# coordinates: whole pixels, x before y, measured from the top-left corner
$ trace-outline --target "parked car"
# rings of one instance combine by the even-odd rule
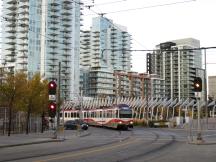
[[[88,124],[84,122],[84,121],[80,119],[75,119],[77,120],[70,120],[66,121],[64,125],[65,129],[69,129],[74,130],[81,128],[81,129],[86,130],[88,129]]]

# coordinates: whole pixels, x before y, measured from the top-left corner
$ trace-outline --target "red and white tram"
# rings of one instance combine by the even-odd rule
[[[107,127],[119,129],[124,129],[133,128],[133,122],[132,113],[132,109],[126,104],[119,104],[108,107],[102,107],[98,109],[91,109],[79,111],[77,110],[65,110],[64,113],[64,121],[76,119],[73,117],[81,117],[84,121],[90,125],[95,126]]]

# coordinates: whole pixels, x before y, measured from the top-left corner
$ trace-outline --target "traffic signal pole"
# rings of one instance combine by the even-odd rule
[[[51,118],[51,122],[55,121],[54,119],[56,118],[56,122],[53,122],[57,124],[55,126],[54,137],[52,138],[57,139],[58,135],[59,128],[60,124],[60,114],[61,98],[61,91],[60,87],[61,83],[61,62],[59,62],[58,77],[58,83],[55,83],[57,82],[53,80],[48,83],[49,99],[48,112],[49,110],[49,117]]]
[[[196,142],[197,144],[202,143],[203,143],[203,140],[201,130],[201,116],[200,118],[201,112],[200,101],[202,90],[202,79],[199,77],[195,77],[194,80],[193,84],[194,88],[195,95],[197,102],[197,137]]]
[[[202,141],[201,127],[200,114],[200,109],[201,111],[199,100],[197,97],[197,102],[198,114],[198,118],[197,125],[198,123],[197,128],[197,139],[198,143],[200,141]],[[199,92],[198,92],[196,93],[201,93]]]
[[[56,128],[54,134],[54,138],[57,139],[58,137],[58,133],[60,125],[60,105],[61,105],[60,101],[61,103],[60,98],[61,98],[60,95],[61,92],[60,91],[61,77],[61,62],[59,62],[58,79],[57,94],[57,100],[56,98],[57,106],[56,112],[57,116],[57,123]]]

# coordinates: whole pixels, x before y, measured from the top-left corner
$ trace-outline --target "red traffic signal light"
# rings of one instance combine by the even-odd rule
[[[50,104],[49,102],[48,108],[49,112],[49,116],[52,118],[55,117],[56,113],[56,103],[52,102]]]
[[[55,95],[56,93],[56,91],[57,85],[55,81],[50,81],[48,84],[49,95]]]
[[[199,77],[195,77],[194,80],[193,84],[194,88],[194,92],[201,92],[202,90],[202,79]]]
[[[54,103],[50,103],[49,105],[49,109],[53,111],[56,110],[56,104]]]

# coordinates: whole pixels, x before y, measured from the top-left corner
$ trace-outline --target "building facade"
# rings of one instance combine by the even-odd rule
[[[58,72],[60,69],[61,77],[61,84],[62,96],[66,99],[72,99],[75,93],[79,93],[79,47],[80,43],[79,39],[80,27],[80,20],[81,8],[80,1],[58,0],[30,0],[26,1],[16,0],[3,0],[3,17],[4,21],[2,24],[3,34],[2,59],[5,67],[14,67],[14,72],[22,70],[27,73],[30,79],[34,74],[39,72],[43,78],[50,80],[57,80],[60,78]]]
[[[200,48],[200,41],[192,38],[188,38],[184,39],[175,40],[163,43],[156,46],[155,52],[147,54],[147,69],[148,73],[152,74],[156,74],[160,76],[165,82],[165,98],[178,98],[179,100],[183,98],[189,98],[194,97],[193,84],[194,77],[201,74],[196,74],[198,70],[196,69],[202,69],[202,57],[201,50],[192,50],[195,49]]]
[[[216,76],[209,76],[208,79],[208,96],[214,100],[216,99]]]
[[[140,73],[135,72],[131,72],[115,71],[114,74],[114,92],[115,96],[120,97],[139,97],[143,99],[156,98],[163,98],[165,97],[164,93],[165,91],[164,84],[164,80],[162,79],[158,76],[154,74]]]
[[[131,67],[131,51],[130,53],[131,45],[131,36],[127,31],[126,27],[120,26],[122,25],[115,24],[110,20],[102,16],[93,18],[92,22],[92,26],[90,30],[83,31],[81,32],[80,63],[81,71],[89,71],[89,75],[85,75],[91,78],[83,78],[84,75],[81,75],[83,80],[88,80],[90,84],[85,84],[82,80],[81,83],[88,86],[86,87],[81,86],[85,89],[83,95],[92,96],[114,96],[113,90],[114,91],[111,80],[113,79],[114,70],[130,71]],[[97,76],[99,78],[93,78]],[[90,91],[86,91],[88,88]]]
[[[165,98],[165,80],[160,78],[158,75],[154,74],[150,74],[150,88],[148,89],[152,90],[150,92],[150,97],[153,98],[162,99],[160,98]]]

